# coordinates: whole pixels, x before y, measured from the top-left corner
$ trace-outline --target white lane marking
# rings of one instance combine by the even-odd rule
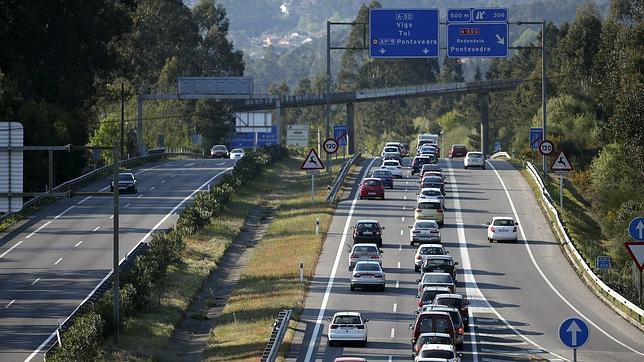
[[[74,247],[77,247],[85,241],[81,240],[79,242],[74,245]]]
[[[142,198],[143,194],[142,194],[138,196],[137,195],[137,199],[138,199]]]
[[[176,177],[176,175],[174,174],[172,174],[171,177],[172,178]]]
[[[162,184],[166,182],[166,180],[162,180],[161,182]]]
[[[454,193],[454,206],[459,246],[459,250],[461,255],[462,268],[464,276],[463,280],[465,284],[466,293],[470,299],[480,301],[484,306],[486,311],[491,311],[501,321],[518,336],[540,349],[546,351],[548,351],[526,336],[522,334],[513,326],[490,304],[481,291],[472,272],[472,268],[466,241],[463,217],[461,210],[460,200],[457,183],[454,181],[451,191]],[[474,320],[474,310],[469,308],[470,332],[470,343],[472,347],[472,358],[474,362],[478,362],[478,358],[476,328],[473,324]],[[448,160],[448,172],[451,178],[455,180],[451,160]],[[548,352],[556,357],[566,359],[552,352]]]
[[[405,221],[405,217],[403,216],[401,221],[404,222]]]
[[[6,255],[10,252],[15,248],[24,242],[24,240],[20,240],[10,248],[4,252],[5,253],[0,254],[0,258],[4,257]]]
[[[24,238],[28,239],[35,234],[50,224],[51,224],[51,221],[47,221],[47,222],[31,233],[27,236]]]
[[[390,356],[388,358],[388,362],[392,362],[393,358],[394,357]]]
[[[405,188],[406,193],[408,190],[408,188]]]
[[[17,300],[13,299],[15,300],[10,301],[5,307],[5,309],[7,309]]]
[[[406,184],[409,184],[409,181],[406,181]]]
[[[403,205],[402,208],[402,210],[405,210],[405,205]]]
[[[54,264],[54,265],[58,265],[63,259],[62,257],[58,259]]]
[[[399,270],[401,266],[401,262],[399,260],[397,263],[397,267]]]
[[[126,203],[128,204],[124,205],[124,208],[126,208],[130,206],[130,203]]]
[[[109,218],[109,219],[113,219],[114,218],[114,214],[112,214]]]
[[[218,163],[215,165],[220,166],[225,164],[225,162],[220,162],[222,163]]]
[[[399,247],[399,251],[403,250],[402,249],[402,244],[400,244]]]
[[[216,178],[234,168],[234,166],[226,169],[217,174],[212,177],[180,202],[145,235],[132,248],[127,254],[128,255],[132,253],[136,247],[151,235],[155,231],[188,200],[192,198],[197,193]],[[78,309],[100,288],[111,275],[111,271],[105,275],[105,276],[75,309],[63,322],[64,325],[70,317],[75,314]],[[36,355],[40,353],[45,346],[57,335],[55,329],[23,362],[30,362]],[[126,257],[123,257],[119,262],[119,264],[123,262]]]
[[[100,226],[98,226],[92,230],[94,231],[92,232],[95,232],[100,229]]]
[[[395,286],[395,288],[399,288],[399,282],[397,279]]]
[[[405,195],[404,197],[405,201],[407,199],[407,195]]]
[[[41,278],[39,278],[35,279],[30,285],[32,286],[34,285],[39,281],[40,281]]]
[[[644,353],[638,351],[615,338],[591,320],[564,297],[549,280],[545,275],[537,262],[527,241],[523,228],[523,224],[520,220],[512,199],[506,186],[495,167],[490,162],[486,161],[495,173],[503,188],[512,210],[514,217],[519,224],[519,230],[521,233],[523,243],[526,248],[532,262],[542,278],[554,293],[577,314],[586,320],[603,334],[621,346],[639,355],[644,356]]]
[[[390,338],[392,338],[392,340],[395,336],[395,328],[393,328],[391,329]]]
[[[317,337],[320,330],[321,323],[324,317],[324,316],[335,278],[340,260],[343,256],[344,246],[346,242],[348,231],[351,225],[351,221],[358,199],[360,193],[356,192],[349,211],[345,224],[334,262],[319,311],[310,340],[304,360],[307,361],[311,361],[312,359],[313,350],[317,341]],[[368,172],[377,158],[374,158],[367,167]]]
[[[402,236],[404,232],[401,228],[400,235]]]
[[[394,303],[393,306],[393,311],[394,313],[397,312],[397,303]]]
[[[157,187],[153,186],[150,188],[151,191],[155,189]]]

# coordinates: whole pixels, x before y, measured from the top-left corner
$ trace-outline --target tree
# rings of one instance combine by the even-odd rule
[[[108,116],[101,120],[99,127],[94,132],[89,140],[89,146],[118,146],[120,139],[120,117],[115,114],[109,114]],[[104,149],[101,153],[101,159],[107,164],[111,164],[113,161],[113,153]]]

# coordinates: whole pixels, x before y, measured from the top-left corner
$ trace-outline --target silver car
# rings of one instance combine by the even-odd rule
[[[379,248],[377,244],[371,243],[355,244],[349,254],[348,270],[353,270],[356,265],[359,261],[375,261],[382,265],[381,256],[382,251]]]
[[[386,276],[384,271],[379,263],[375,261],[359,261],[353,270],[350,281],[350,288],[352,291],[359,287],[378,287],[381,291],[385,291]]]
[[[424,262],[429,256],[436,255],[445,255],[449,253],[442,245],[438,244],[421,244],[415,252],[414,259],[415,267],[415,271],[418,272]]]
[[[439,226],[436,221],[432,220],[419,220],[414,222],[413,226],[409,226],[410,230],[409,235],[410,245],[414,245],[416,243],[422,244],[423,243],[441,243],[441,236]]]
[[[444,286],[450,289],[451,293],[455,293],[455,283],[452,277],[449,273],[432,272],[428,273],[424,273],[421,278],[417,279],[418,285],[418,292],[421,293],[424,287],[431,286]]]
[[[445,197],[440,188],[423,188],[417,195],[417,202],[425,201],[438,200],[441,202],[441,207],[445,210]]]

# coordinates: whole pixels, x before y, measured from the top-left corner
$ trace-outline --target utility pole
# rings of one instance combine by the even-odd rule
[[[119,272],[119,194],[119,172],[120,162],[119,147],[115,146],[113,150],[113,224],[113,272],[112,276],[113,296],[113,310],[114,332],[114,343],[118,345],[119,341],[119,329],[120,313],[119,309],[120,305]]]
[[[331,41],[330,43],[331,22],[327,21],[327,28],[326,35],[327,39],[326,56],[326,81],[325,110],[326,132],[326,139],[330,139],[330,103],[331,81],[331,67],[330,63]],[[332,172],[332,157],[328,152],[326,155],[327,168],[327,172],[330,173]]]
[[[545,20],[542,20],[542,31],[541,48],[542,62],[541,66],[542,78],[542,122],[543,134],[542,139],[545,140],[547,139],[547,117],[546,112],[547,108],[546,104],[547,100],[546,71],[546,24]],[[547,182],[548,171],[547,156],[543,154],[543,179]]]
[[[120,152],[121,156],[125,154],[124,147],[124,84],[125,83],[121,82],[121,91],[120,95],[121,107],[121,112],[120,133]]]

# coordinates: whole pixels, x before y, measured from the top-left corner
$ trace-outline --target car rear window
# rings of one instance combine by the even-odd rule
[[[496,226],[514,226],[514,224],[513,220],[503,219],[496,219],[498,220],[494,220],[493,225]]]
[[[243,149],[241,149],[237,148],[239,149],[234,149],[230,152],[235,153],[242,153],[244,152]]]
[[[421,297],[422,301],[425,302],[430,302],[434,300],[436,295],[444,293],[443,291],[436,291],[432,290],[430,291],[424,291]]]
[[[212,150],[225,150],[223,151],[227,150],[226,146],[221,145],[219,146],[214,146],[213,145]]]
[[[467,156],[470,158],[481,158],[484,156],[480,153],[471,153]]]
[[[429,163],[430,163],[430,159],[427,157],[419,157],[414,159],[414,164],[419,165],[423,165]]]
[[[462,303],[462,299],[456,298],[441,298],[436,301],[437,306],[438,305],[442,305],[456,308],[460,308]]]
[[[426,191],[422,191],[422,195],[427,196],[434,196],[439,197],[437,196],[442,196],[442,194],[440,191],[436,190],[424,190]]]
[[[390,152],[394,153],[399,152],[399,149],[396,147],[387,147],[383,150],[386,152]]]
[[[379,180],[367,180],[363,183],[367,186],[382,186],[382,182]]]
[[[450,359],[454,359],[455,357],[453,352],[448,350],[423,350],[425,351],[421,351],[420,356],[422,358],[431,358]]]
[[[375,253],[378,251],[376,247],[370,246],[355,246],[353,250],[354,250],[354,253]]]
[[[420,209],[439,209],[441,208],[440,203],[420,203],[416,206]]]
[[[399,166],[399,163],[395,161],[385,161],[384,164],[386,166]]]
[[[417,344],[419,345],[430,344],[448,344],[448,345],[452,344],[452,342],[451,338],[442,336],[421,336],[418,340]]]
[[[443,315],[431,315],[423,318],[420,322],[420,332],[423,333],[431,332],[440,333],[449,333],[451,330],[451,321],[449,316]],[[432,318],[435,322],[435,330],[432,330]]]
[[[360,230],[377,230],[378,228],[378,224],[374,223],[360,223],[357,225],[357,229]]]
[[[332,323],[337,324],[361,324],[361,322],[360,317],[356,316],[336,316],[334,322]]]
[[[436,274],[426,274],[424,279],[424,283],[453,283],[453,282],[452,278],[448,275]]]
[[[431,229],[438,228],[438,226],[436,222],[432,221],[418,221],[420,222],[416,222],[415,227],[417,229]]]
[[[380,271],[380,268],[378,264],[374,263],[358,263],[356,266],[355,271]]]
[[[427,259],[426,263],[427,265],[436,266],[451,266],[452,263],[451,260],[447,259]]]
[[[390,171],[374,171],[373,174],[375,176],[390,176],[392,175]]]
[[[443,251],[442,248],[438,247],[423,247],[425,248],[421,248],[419,253],[422,255],[443,255]]]
[[[133,175],[129,174],[119,174],[119,181],[133,181],[134,179]]]

